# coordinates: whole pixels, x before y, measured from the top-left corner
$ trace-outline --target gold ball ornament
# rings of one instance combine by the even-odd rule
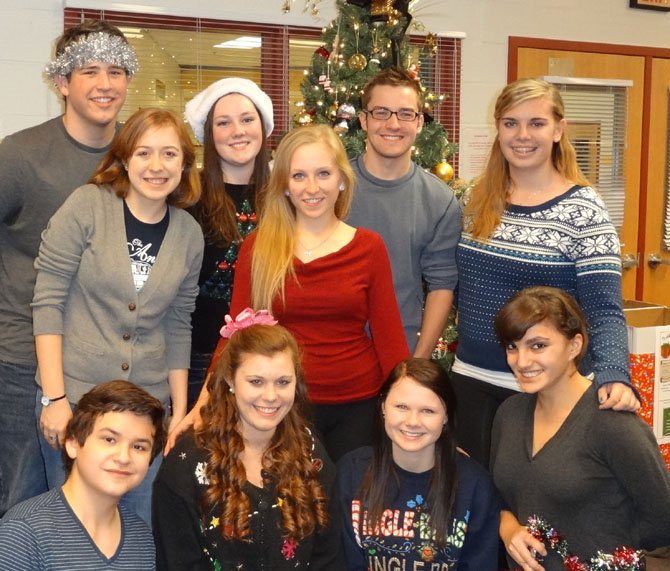
[[[441,179],[446,182],[450,181],[454,176],[454,170],[452,166],[446,161],[442,161],[433,167],[433,173],[437,175]]]
[[[348,62],[348,66],[352,69],[356,71],[362,71],[366,68],[367,64],[367,59],[363,54],[359,53],[355,53],[349,58]]]

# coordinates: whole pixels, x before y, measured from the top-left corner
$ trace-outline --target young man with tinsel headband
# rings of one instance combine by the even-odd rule
[[[119,29],[103,21],[86,21],[64,32],[57,42],[55,59],[45,71],[65,100],[65,113],[59,117],[6,137],[0,145],[0,516],[12,505],[47,490],[35,420],[35,408],[38,391],[35,380],[36,365],[30,306],[36,276],[33,263],[38,251],[41,234],[50,218],[73,190],[86,182],[107,150],[116,132],[116,118],[125,101],[128,83],[138,67],[136,55]],[[58,412],[59,407],[69,407],[66,395],[40,394],[42,408],[48,413]],[[54,427],[61,440],[65,426]],[[42,422],[51,422],[47,413]]]

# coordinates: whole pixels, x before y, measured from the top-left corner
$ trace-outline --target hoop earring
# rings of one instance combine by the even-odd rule
[[[339,186],[339,192],[343,192],[345,189],[346,188],[344,183],[342,181]]]

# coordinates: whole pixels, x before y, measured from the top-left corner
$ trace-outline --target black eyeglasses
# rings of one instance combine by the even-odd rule
[[[385,121],[390,119],[392,115],[395,115],[399,121],[410,122],[416,120],[420,113],[410,109],[401,109],[397,111],[392,111],[389,109],[382,107],[377,107],[370,110],[365,110],[365,113],[370,114],[374,120]]]

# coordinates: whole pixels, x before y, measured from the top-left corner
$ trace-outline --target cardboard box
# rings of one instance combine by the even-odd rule
[[[666,463],[670,470],[670,308],[636,301],[624,301],[624,311],[628,326],[628,335],[631,377],[633,383],[641,394],[643,401],[639,415],[651,425]]]

